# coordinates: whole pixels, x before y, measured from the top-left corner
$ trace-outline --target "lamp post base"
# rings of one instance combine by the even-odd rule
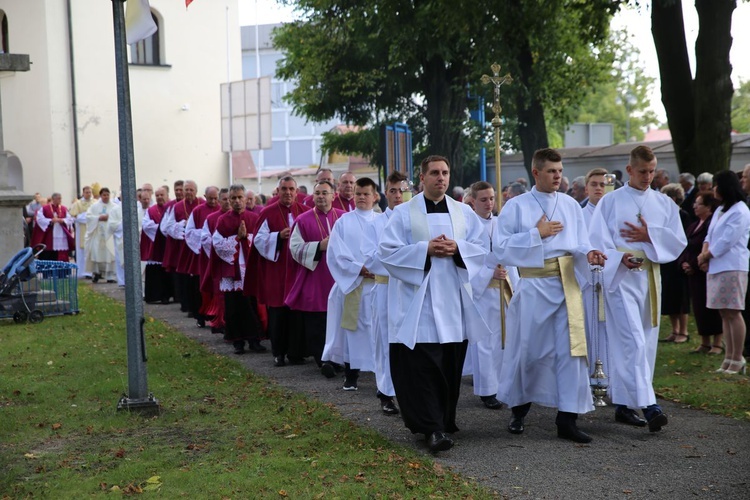
[[[142,399],[135,399],[129,398],[125,395],[118,401],[117,408],[118,411],[126,411],[135,412],[145,416],[154,416],[160,414],[160,405],[157,399],[154,398],[153,394],[149,394],[148,398]]]

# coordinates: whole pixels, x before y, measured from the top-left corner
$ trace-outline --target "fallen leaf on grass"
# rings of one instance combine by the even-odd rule
[[[37,457],[32,453],[27,453],[23,456],[27,459],[36,459]]]
[[[153,476],[146,481],[146,486],[142,489],[145,491],[155,491],[159,489],[162,485],[161,481],[160,480],[160,476]]]
[[[62,424],[60,423],[54,423],[52,426],[52,430],[59,430],[62,426]]]
[[[118,458],[123,458],[125,454],[125,450],[122,448],[121,448],[115,452],[114,456]]]
[[[288,495],[286,491],[282,489],[278,491],[279,496],[283,497],[287,497]]]
[[[297,437],[299,435],[292,433],[294,434],[290,434],[284,437],[287,439],[292,439]]]

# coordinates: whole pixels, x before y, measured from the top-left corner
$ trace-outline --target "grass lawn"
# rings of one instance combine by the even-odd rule
[[[408,449],[397,446],[369,430],[359,428],[339,416],[334,409],[280,387],[272,381],[249,372],[233,360],[207,352],[202,346],[149,317],[147,328],[149,387],[160,399],[162,415],[150,418],[116,412],[116,402],[127,389],[124,307],[83,287],[79,288],[81,315],[47,318],[40,324],[14,324],[10,319],[0,320],[0,497],[5,498],[47,497],[76,498],[101,494],[132,494],[156,490],[165,497],[220,498],[288,497],[293,498],[466,498],[491,496],[491,492]]]
[[[679,402],[717,414],[750,421],[750,378],[739,374],[733,376],[713,373],[720,366],[724,355],[690,354],[702,342],[691,315],[688,329],[690,341],[682,344],[659,343],[654,381],[654,387],[658,397]],[[660,338],[666,338],[671,330],[668,317],[662,317]]]

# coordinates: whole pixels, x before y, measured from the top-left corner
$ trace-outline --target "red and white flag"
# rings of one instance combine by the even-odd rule
[[[125,19],[127,44],[131,45],[151,36],[157,31],[157,27],[152,17],[149,2],[148,0],[128,0],[126,3],[126,12]]]

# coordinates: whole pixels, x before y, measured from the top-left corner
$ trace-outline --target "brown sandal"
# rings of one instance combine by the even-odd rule
[[[680,344],[689,342],[690,336],[688,335],[676,334],[676,338],[673,342],[677,344]]]
[[[711,346],[711,348],[708,352],[708,354],[713,355],[718,355],[724,353],[724,348],[721,346]]]
[[[702,344],[693,350],[689,352],[692,354],[705,354],[709,353],[712,349],[712,345],[704,345]]]

